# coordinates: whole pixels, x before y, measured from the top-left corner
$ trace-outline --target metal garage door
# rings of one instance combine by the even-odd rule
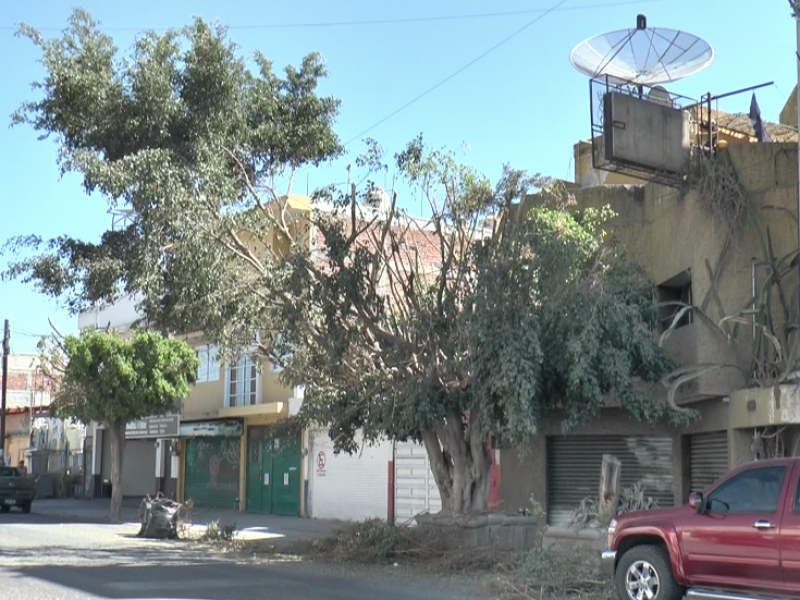
[[[438,487],[433,477],[428,456],[424,446],[412,442],[396,443],[395,452],[395,520],[397,524],[404,524],[420,513],[438,513],[442,508],[441,498]]]
[[[619,436],[554,436],[547,439],[548,522],[552,525],[566,525],[572,513],[585,497],[597,497],[599,492],[600,474],[603,454],[612,454],[622,462],[621,485],[624,489],[638,482],[644,487],[647,494],[657,500],[660,507],[669,507],[674,505],[673,478],[673,442],[671,437]]]
[[[186,449],[184,495],[185,500],[193,499],[195,506],[204,507],[234,509],[239,492],[240,454],[240,439],[228,437],[203,437],[187,440]]]
[[[728,472],[728,439],[726,431],[698,434],[689,436],[690,460],[690,491],[703,491]]]
[[[356,440],[361,449],[352,455],[344,453],[334,454],[334,444],[326,430],[316,430],[309,433],[312,462],[309,477],[309,497],[312,518],[359,521],[372,518],[387,519],[389,503],[389,469],[392,459],[392,444],[389,440],[373,445],[364,444],[360,431]]]

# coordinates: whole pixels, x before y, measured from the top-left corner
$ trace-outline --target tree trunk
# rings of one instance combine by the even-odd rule
[[[490,474],[491,460],[488,444],[488,435],[483,434],[478,424],[478,412],[471,409],[468,424],[464,425],[460,415],[453,414],[434,429],[424,429],[422,436],[442,502],[442,511],[451,514],[478,514],[487,512],[490,483]]]
[[[111,477],[112,493],[110,507],[110,517],[112,521],[119,521],[121,518],[122,500],[123,496],[122,483],[122,474],[125,444],[125,425],[108,425],[107,430],[110,436],[111,445]]]

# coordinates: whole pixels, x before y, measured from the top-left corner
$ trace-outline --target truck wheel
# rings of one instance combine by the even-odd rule
[[[0,513],[6,513],[10,512],[10,506],[6,505],[0,505]]]
[[[618,598],[622,600],[680,600],[683,596],[683,589],[676,583],[674,579],[668,554],[665,549],[654,545],[635,546],[624,553],[620,559],[616,569],[615,582]]]
[[[32,502],[27,502],[23,504],[22,504],[20,508],[24,514],[29,514],[31,511],[32,506]]]

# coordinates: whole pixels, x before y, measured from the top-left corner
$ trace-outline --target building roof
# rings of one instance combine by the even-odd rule
[[[721,130],[726,129],[732,132],[743,134],[755,141],[755,132],[751,124],[749,114],[743,113],[727,113],[715,111],[713,114],[718,126]],[[781,124],[764,121],[767,131],[773,142],[780,143],[789,143],[798,141],[798,133],[796,128]]]

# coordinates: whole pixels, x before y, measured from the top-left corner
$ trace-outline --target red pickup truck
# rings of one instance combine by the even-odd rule
[[[689,600],[726,600],[800,598],[800,457],[753,462],[737,468],[704,491],[692,493],[687,506],[620,515],[608,527],[608,549],[600,555],[604,572],[612,577],[619,600],[680,600],[685,594]]]

